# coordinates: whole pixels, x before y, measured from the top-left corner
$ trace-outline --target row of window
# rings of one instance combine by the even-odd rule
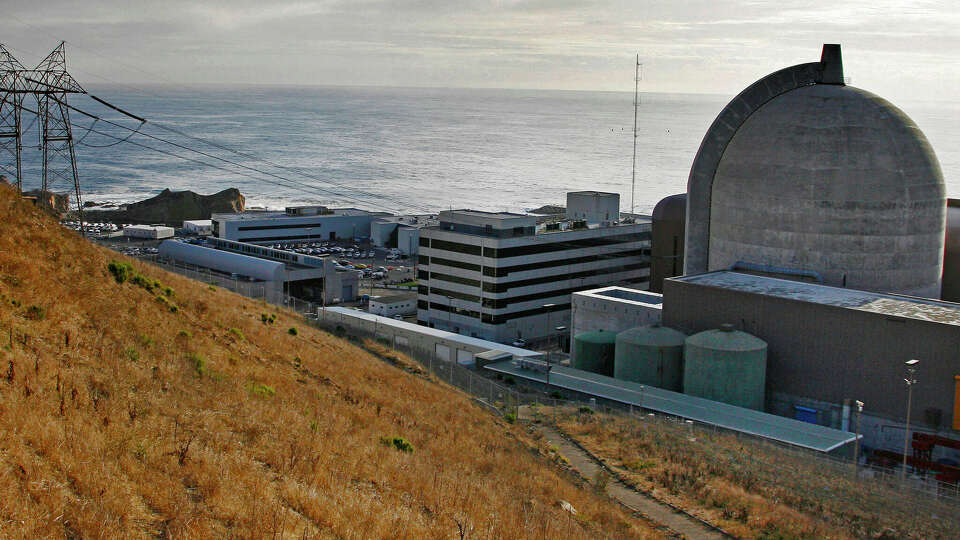
[[[323,223],[298,223],[296,224],[270,225],[262,225],[240,226],[236,227],[238,231],[276,230],[279,229],[312,228],[321,228]]]
[[[503,248],[482,247],[477,245],[430,238],[421,236],[419,246],[433,249],[471,255],[481,255],[491,258],[507,258],[583,248],[606,246],[651,239],[650,231],[642,232],[555,242]]]
[[[424,287],[427,292],[420,292],[425,299],[429,293],[474,303],[481,303],[482,307],[490,309],[503,309],[508,307],[513,304],[538,300],[543,300],[556,297],[569,295],[575,292],[596,288],[597,284],[583,284],[578,286],[535,293],[513,297],[500,299],[488,298],[482,298],[478,296],[432,287]]]
[[[483,291],[487,292],[498,293],[506,292],[512,288],[542,284],[571,279],[578,279],[645,268],[649,268],[650,263],[647,261],[619,266],[596,269],[570,273],[559,276],[548,276],[503,283],[499,283],[483,282]]]
[[[575,264],[581,264],[624,257],[650,255],[650,249],[642,248],[565,259],[554,260],[510,266],[482,266],[477,264],[423,255],[418,256],[418,265],[436,265],[452,267],[473,271],[482,271],[485,276],[494,277],[505,277],[513,272],[517,272],[542,269]]]

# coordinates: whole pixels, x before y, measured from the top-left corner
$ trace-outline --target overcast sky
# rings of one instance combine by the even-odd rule
[[[68,60],[80,82],[91,84],[112,80],[127,83],[242,83],[328,85],[332,84],[573,89],[582,90],[632,90],[633,55],[639,53],[645,68],[641,90],[654,91],[734,94],[764,74],[792,64],[818,60],[822,42],[842,43],[846,73],[855,85],[891,99],[955,100],[960,83],[960,8],[957,1],[887,0],[784,0],[774,1],[688,0],[657,1],[637,0],[207,0],[185,1],[3,0],[0,39],[30,68],[61,39],[68,41]]]

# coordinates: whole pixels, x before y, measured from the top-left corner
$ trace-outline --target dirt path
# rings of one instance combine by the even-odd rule
[[[659,502],[611,477],[606,487],[607,493],[630,509],[641,514],[648,519],[664,526],[686,538],[693,539],[722,539],[726,537],[693,518],[678,512],[669,506]],[[554,427],[538,423],[535,428],[540,431],[549,444],[556,447],[558,451],[582,477],[588,480],[594,479],[601,468],[599,463],[589,454],[566,438]]]

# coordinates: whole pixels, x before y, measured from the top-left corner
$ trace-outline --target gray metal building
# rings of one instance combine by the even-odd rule
[[[930,431],[960,429],[960,418],[955,418],[955,378],[960,372],[960,304],[908,296],[860,291],[728,271],[720,271],[667,279],[664,283],[663,324],[690,333],[715,328],[727,322],[768,342],[767,374],[767,411],[797,417],[814,411],[818,424],[849,428],[849,402],[856,399],[866,403],[865,413],[895,422],[878,428],[894,440],[903,437],[902,427],[894,426],[906,416],[905,360],[920,359],[918,382],[914,388],[912,421],[918,428]]]

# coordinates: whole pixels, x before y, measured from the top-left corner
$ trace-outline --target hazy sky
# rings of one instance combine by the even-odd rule
[[[788,65],[817,60],[822,42],[842,43],[846,72],[854,85],[893,99],[955,100],[960,86],[960,5],[953,1],[816,0],[745,1],[723,0],[622,1],[618,0],[233,0],[161,1],[3,0],[0,39],[30,68],[62,38],[68,42],[69,61],[78,79],[90,85],[110,80],[128,83],[228,83],[335,84],[632,90],[633,55],[639,53],[645,66],[642,90],[733,94],[768,72]]]

